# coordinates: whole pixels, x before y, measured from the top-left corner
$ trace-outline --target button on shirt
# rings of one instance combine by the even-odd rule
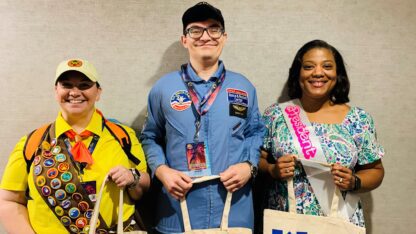
[[[208,146],[206,151],[211,163],[211,171],[214,176],[226,170],[230,166],[242,162],[249,161],[254,165],[258,165],[259,151],[262,141],[264,127],[259,113],[255,88],[243,75],[226,70],[226,77],[216,98],[208,112],[201,117],[201,127],[198,140]],[[140,138],[149,166],[154,174],[157,167],[163,164],[180,171],[187,171],[186,143],[194,143],[196,113],[191,105],[184,110],[173,107],[175,94],[188,93],[187,88],[181,78],[181,73],[177,71],[162,77],[154,86],[150,92],[148,100],[148,117]],[[214,227],[219,227],[227,190],[219,180],[198,184],[194,184],[187,196],[187,201],[190,217],[192,229],[204,229]],[[179,202],[170,196],[163,187],[158,197],[157,220],[157,231],[169,233],[183,231],[183,222]],[[233,194],[232,206],[230,211],[229,226],[253,228],[253,210],[251,188],[251,184],[247,183],[244,187]],[[186,68],[200,100],[208,92],[212,85],[221,76],[224,66],[220,61],[218,69],[209,80],[205,81],[198,76],[189,64]],[[233,116],[230,111],[230,105],[233,101],[232,96],[234,91],[246,96],[248,107],[247,118]]]

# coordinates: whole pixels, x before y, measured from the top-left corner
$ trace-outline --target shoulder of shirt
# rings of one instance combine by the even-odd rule
[[[230,70],[226,70],[226,73],[227,77],[231,77],[233,79],[239,79],[239,83],[240,81],[250,83],[248,84],[252,85],[248,78],[243,75],[240,73],[235,72]]]
[[[236,81],[240,84],[246,85],[254,89],[256,88],[254,86],[249,79],[242,74],[240,73],[235,72],[228,70],[226,70],[227,74],[226,73],[226,78],[231,79],[233,80],[231,81],[238,80]]]
[[[167,87],[173,87],[175,84],[180,85],[182,84],[181,76],[180,75],[180,71],[173,71],[175,72],[171,72],[164,75],[157,80],[155,82],[152,87],[151,92],[152,93],[157,92],[161,92],[165,91]]]
[[[349,107],[351,108],[346,119],[348,119],[354,116],[358,118],[359,119],[364,120],[373,121],[373,119],[370,113],[366,111],[362,108],[354,106]]]
[[[181,78],[180,71],[174,71],[169,73],[168,73],[159,78],[155,83],[154,86],[160,86],[160,85],[164,86],[167,84],[165,83],[177,82],[179,79],[181,82]]]

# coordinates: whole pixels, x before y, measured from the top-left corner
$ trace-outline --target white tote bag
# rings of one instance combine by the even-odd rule
[[[228,192],[227,195],[223,212],[222,219],[221,223],[219,228],[206,229],[202,229],[192,230],[191,228],[189,215],[187,206],[186,199],[182,199],[180,202],[182,213],[184,223],[184,227],[185,231],[184,234],[252,234],[252,230],[248,228],[238,227],[234,227],[228,228],[228,221],[231,204],[232,197],[232,193]],[[192,182],[195,183],[200,183],[205,181],[219,178],[219,176],[206,176],[197,179]]]
[[[94,208],[93,214],[90,221],[90,227],[89,234],[95,234],[96,232],[96,226],[99,214],[99,210],[102,196],[104,188],[105,185],[108,180],[108,175],[106,175],[101,186]],[[117,230],[117,234],[124,234],[122,233],[131,234],[147,234],[147,232],[145,231],[136,231],[124,232],[123,229],[123,191],[121,188],[119,196],[119,208],[118,217]]]
[[[365,234],[366,232],[365,228],[357,226],[354,224],[343,218],[338,215],[338,209],[339,201],[342,197],[340,190],[336,187],[334,194],[329,216],[319,216],[300,214],[296,214],[296,203],[293,182],[293,178],[288,180],[289,212],[266,209],[264,211],[264,221],[263,234],[285,234],[289,233],[296,234]]]

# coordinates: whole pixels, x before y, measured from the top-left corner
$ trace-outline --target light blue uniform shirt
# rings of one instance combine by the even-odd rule
[[[217,175],[225,170],[230,166],[242,162],[249,161],[254,165],[258,164],[264,129],[258,108],[256,89],[243,75],[226,70],[226,77],[216,98],[208,112],[201,117],[201,128],[198,141],[206,143],[211,163],[212,174]],[[194,143],[196,113],[186,97],[188,93],[187,88],[182,80],[180,71],[167,74],[158,80],[150,92],[148,100],[148,116],[140,138],[149,166],[154,174],[157,167],[163,164],[180,171],[187,171],[188,167],[186,155],[186,143]],[[187,195],[187,201],[192,229],[202,229],[219,227],[227,191],[218,179],[211,181],[194,185]],[[163,233],[183,232],[183,222],[179,202],[168,194],[164,187],[158,197],[156,214],[157,230]],[[229,227],[247,227],[252,229],[254,220],[251,184],[249,181],[245,186],[234,193],[229,219]],[[223,63],[219,61],[219,68],[207,82],[199,78],[188,63],[187,70],[200,99],[208,92],[212,85],[220,76],[224,68]],[[246,99],[248,105],[247,118],[242,118],[231,115],[230,104]],[[237,100],[233,98],[236,92],[244,98]],[[182,97],[183,105],[177,105],[178,96]]]

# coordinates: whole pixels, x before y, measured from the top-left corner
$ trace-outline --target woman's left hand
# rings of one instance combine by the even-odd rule
[[[121,189],[133,183],[134,182],[134,178],[130,170],[122,166],[117,166],[110,169],[109,175],[111,179],[115,182],[117,186]]]
[[[355,179],[353,175],[353,171],[350,169],[346,167],[344,167],[338,164],[333,164],[331,167],[331,171],[335,185],[342,191],[346,191],[351,190],[354,188]]]

